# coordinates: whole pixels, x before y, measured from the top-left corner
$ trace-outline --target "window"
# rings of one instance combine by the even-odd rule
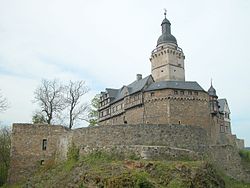
[[[40,163],[40,165],[44,165],[45,161],[43,160],[41,160]]]
[[[138,94],[137,96],[136,94],[134,97],[135,100],[138,100],[139,98]]]
[[[151,97],[153,97],[155,93],[153,92],[150,93]]]
[[[188,91],[188,94],[191,95],[192,95],[192,91]]]
[[[181,122],[179,119],[179,124],[180,126]]]
[[[194,91],[194,95],[198,95],[198,92],[196,91]]]
[[[220,125],[220,132],[225,132],[224,126],[222,125]]]
[[[184,95],[184,91],[180,91],[180,94],[183,95]]]
[[[43,139],[42,144],[42,150],[46,150],[47,148],[47,139]]]
[[[225,132],[229,133],[227,132],[229,132],[229,127],[227,125],[225,128]]]
[[[175,95],[178,95],[178,91],[176,89],[174,92]]]

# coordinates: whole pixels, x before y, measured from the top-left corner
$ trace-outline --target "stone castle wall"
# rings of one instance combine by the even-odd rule
[[[58,146],[58,137],[67,133],[69,130],[62,126],[35,125],[31,124],[13,124],[12,130],[11,147],[11,157],[9,173],[9,182],[11,183],[19,181],[25,178],[29,177],[29,175],[36,171],[37,168],[43,163],[47,163],[54,159],[56,155],[56,153]],[[46,150],[42,150],[42,145],[43,139],[47,139],[47,145]]]
[[[205,128],[210,134],[211,130],[211,121],[208,96],[206,92],[196,91],[198,95],[195,95],[194,91],[182,90],[177,90],[178,94],[174,94],[176,90],[170,89],[164,89],[162,90],[150,91],[143,93],[143,103],[128,109],[121,109],[118,114],[100,122],[100,125],[106,125],[131,124],[177,124],[199,126]],[[126,102],[126,100],[118,102],[121,104]],[[183,91],[182,95],[180,91]]]
[[[72,141],[77,145],[83,148],[87,146],[93,147],[98,146],[102,147],[112,145],[135,145],[158,146],[163,146],[174,147],[193,150],[198,152],[208,144],[206,131],[202,128],[184,125],[155,125],[145,124],[143,125],[125,125],[103,126],[82,128],[74,130],[73,131]]]
[[[114,125],[82,128],[73,130],[69,130],[61,126],[60,126],[25,124],[14,124],[12,132],[11,161],[9,175],[9,182],[13,183],[29,177],[33,173],[42,165],[45,165],[57,160],[62,160],[66,159],[68,148],[73,143],[80,148],[80,153],[82,154],[96,149],[109,150],[115,148],[126,153],[131,151],[138,152],[143,158],[143,155],[150,158],[157,156],[157,158],[164,156],[170,158],[174,156],[183,156],[195,158],[196,154],[204,151],[204,147],[208,144],[206,131],[204,129],[197,127],[182,125]],[[43,140],[47,139],[47,146],[46,150],[42,150]]]
[[[103,150],[108,152],[115,151],[128,155],[134,153],[141,158],[150,159],[181,159],[200,160],[207,156],[224,170],[229,170],[228,174],[246,181],[249,176],[245,176],[240,165],[240,159],[235,145],[223,146],[218,145],[212,146],[206,130],[198,126],[178,125],[166,125],[161,124],[157,125],[151,124],[127,125],[112,125],[92,127],[82,128],[71,130],[61,126],[25,124],[13,124],[11,155],[11,161],[9,173],[9,183],[14,183],[26,179],[34,173],[40,166],[67,159],[67,152],[69,147],[74,143],[80,150],[80,154],[83,155],[96,150]],[[47,146],[45,151],[42,147],[44,138],[47,140]]]
[[[192,125],[202,127],[209,131],[210,123],[210,113],[209,108],[208,97],[205,92],[198,92],[198,95],[189,95],[188,92],[183,90],[184,94],[182,96],[180,93],[176,95],[174,94],[174,90],[159,90],[161,91],[154,92],[154,96],[152,98],[149,92],[145,94],[145,122],[150,124],[153,123],[164,124],[166,121],[170,124],[177,124]]]

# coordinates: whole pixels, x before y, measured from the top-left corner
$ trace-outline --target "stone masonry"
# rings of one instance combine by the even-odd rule
[[[240,160],[236,147],[229,145],[218,145],[212,146],[206,130],[198,126],[181,125],[155,124],[121,125],[112,125],[92,127],[82,128],[70,130],[61,126],[51,125],[17,124],[13,124],[11,155],[11,161],[9,173],[9,183],[14,183],[19,181],[26,180],[43,165],[48,165],[51,163],[59,162],[67,159],[67,152],[69,147],[74,143],[80,150],[80,156],[95,151],[113,151],[124,154],[124,156],[128,156],[133,153],[139,157],[145,159],[154,159],[176,160],[180,159],[199,160],[208,158],[215,162],[220,167],[225,170],[230,175],[239,179],[245,180],[249,177],[244,174],[240,165]],[[232,165],[226,170],[224,164],[230,164],[231,161]],[[44,144],[44,140],[47,140],[46,149],[43,148]]]

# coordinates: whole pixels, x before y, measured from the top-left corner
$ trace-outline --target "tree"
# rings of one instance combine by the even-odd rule
[[[32,117],[32,120],[33,124],[42,124],[46,123],[46,119],[44,115],[41,113],[37,112],[36,111]]]
[[[69,113],[69,127],[70,129],[73,127],[76,120],[82,120],[87,119],[83,116],[85,116],[87,111],[89,107],[87,103],[83,103],[82,104],[81,99],[89,90],[90,89],[86,86],[84,81],[74,81],[76,82],[70,81],[68,85],[66,85],[65,90],[66,88],[66,92],[65,103],[67,107],[68,105],[69,110],[68,115]]]
[[[0,186],[6,183],[8,172],[9,167],[10,163],[10,155],[11,137],[10,139],[11,134],[10,129],[5,127],[0,129]]]
[[[61,112],[65,107],[64,98],[63,94],[64,88],[62,84],[57,80],[49,81],[51,80],[42,80],[42,82],[40,86],[36,89],[34,93],[35,95],[35,103],[36,101],[39,105],[41,110],[41,112],[45,118],[46,122],[46,123],[51,124],[53,119],[56,115],[56,114]]]
[[[89,125],[89,126],[93,126],[97,125],[98,121],[98,110],[100,99],[100,94],[97,94],[91,101],[91,105],[88,116],[89,120],[88,119]]]
[[[8,107],[8,103],[6,98],[4,97],[3,96],[0,92],[0,112],[2,112],[6,111]]]
[[[71,81],[67,84],[63,84],[57,80],[49,81],[51,80],[42,80],[42,84],[35,90],[35,101],[39,104],[40,109],[33,115],[32,119],[33,123],[45,123],[50,124],[55,121],[67,126],[71,129],[73,127],[77,120],[86,120],[85,116],[87,116],[86,113],[88,111],[89,105],[82,102],[83,95],[85,95],[89,90],[84,81],[74,81],[76,82]]]

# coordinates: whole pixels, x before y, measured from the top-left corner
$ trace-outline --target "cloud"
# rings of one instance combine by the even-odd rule
[[[211,77],[219,97],[227,98],[232,112],[232,117],[241,117],[250,113],[248,98],[250,90],[249,83],[250,56],[248,54],[250,47],[250,23],[246,21],[250,13],[250,3],[246,1],[210,1],[204,2],[193,0],[187,2],[179,1],[170,1],[160,0],[156,2],[138,0],[116,1],[112,0],[102,1],[98,0],[88,1],[76,0],[72,1],[64,0],[43,1],[23,0],[0,1],[0,87],[12,104],[12,108],[2,116],[8,122],[16,121],[20,122],[29,121],[33,109],[35,108],[31,102],[34,90],[42,78],[52,79],[57,78],[64,80],[85,80],[92,90],[92,95],[108,87],[118,88],[134,81],[136,73],[141,73],[145,76],[149,75],[151,66],[149,59],[151,53],[161,32],[160,24],[163,18],[163,8],[168,8],[167,16],[172,24],[172,32],[186,56],[185,65],[187,80],[195,80],[205,89],[209,89]],[[238,127],[233,130],[240,136],[245,134]],[[246,121],[250,121],[248,117]]]

